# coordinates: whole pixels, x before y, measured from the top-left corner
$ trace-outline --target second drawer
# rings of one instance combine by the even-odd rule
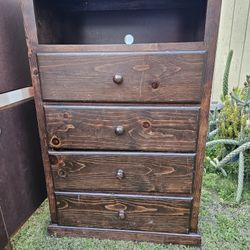
[[[121,192],[137,192],[160,193],[181,193],[190,194],[192,191],[192,186],[195,154],[178,154],[156,153],[138,153],[116,152],[58,152],[50,151],[50,159],[55,189],[65,191],[98,191]]]
[[[50,147],[60,149],[84,149],[107,150],[127,150],[132,151],[136,150],[151,151],[190,152],[196,152],[198,129],[199,107],[147,106],[132,106],[128,105],[110,106],[94,105],[96,106],[84,105],[46,105],[45,109],[48,137]]]

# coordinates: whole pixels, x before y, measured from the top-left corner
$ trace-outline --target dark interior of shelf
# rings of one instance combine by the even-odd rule
[[[180,42],[194,42],[203,41],[205,25],[207,0],[110,0],[87,0],[83,1],[77,0],[34,0],[39,44],[124,44],[124,38],[127,34],[134,36],[134,43],[157,43]]]

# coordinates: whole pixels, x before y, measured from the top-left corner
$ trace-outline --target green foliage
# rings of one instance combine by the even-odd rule
[[[210,123],[208,137],[207,147],[217,147],[221,145],[220,149],[216,150],[217,156],[212,158],[208,155],[206,155],[206,162],[216,170],[219,170],[224,176],[228,176],[228,166],[234,159],[238,159],[238,183],[236,201],[240,202],[243,190],[245,167],[245,155],[248,155],[250,148],[250,126],[249,115],[248,113],[250,109],[250,76],[246,76],[245,86],[243,89],[239,88],[234,88],[230,95],[228,93],[228,84],[229,74],[233,53],[234,52],[230,51],[227,60],[223,82],[223,94],[221,98],[224,105],[223,109],[218,113],[211,115],[210,113]]]
[[[203,184],[205,188],[215,191],[218,195],[220,201],[227,204],[234,204],[235,202],[235,189],[237,188],[237,184],[235,180],[229,176],[225,178],[222,177],[222,176],[215,173],[208,173],[204,175],[204,180]]]
[[[233,56],[233,50],[230,50],[228,55],[225,69],[224,73],[223,82],[223,94],[221,98],[223,101],[224,99],[228,94],[229,76],[231,64]]]
[[[248,122],[248,114],[245,112],[243,112],[244,107],[240,106],[239,106],[229,95],[224,98],[224,106],[219,115],[218,116],[218,137],[221,138],[234,139],[238,139],[240,136],[241,129],[243,129],[245,134],[245,136],[250,136],[250,125]],[[238,96],[239,96],[240,100],[244,100],[246,97],[246,89],[250,89],[250,88],[246,87],[242,89],[238,88],[233,89],[233,93]]]
[[[244,175],[245,169],[245,158],[244,153],[248,153],[250,149],[250,128],[249,119],[248,115],[247,110],[250,104],[250,100],[247,99],[250,98],[250,77],[247,76],[247,83],[243,89],[237,88],[233,89],[233,91],[229,97],[229,95],[225,96],[224,101],[224,106],[220,113],[218,114],[216,138],[215,139],[207,142],[207,147],[216,146],[221,145],[220,151],[217,151],[217,156],[213,158],[207,155],[206,159],[214,169],[219,170],[225,176],[229,175],[227,169],[228,165],[231,161],[239,156],[238,171],[238,183],[236,199],[237,202],[240,202],[243,190]]]
[[[224,177],[220,174],[216,173],[208,173],[208,172],[204,175],[203,184],[204,188],[210,190],[211,190],[216,193],[220,202],[231,206],[238,206],[238,204],[236,201],[236,196],[235,189],[236,191],[238,185],[237,181],[234,177],[234,175],[229,175],[226,177]],[[242,202],[250,200],[250,182],[246,182],[244,189],[244,193],[242,195]],[[239,165],[235,162],[228,165],[234,164],[238,166]]]

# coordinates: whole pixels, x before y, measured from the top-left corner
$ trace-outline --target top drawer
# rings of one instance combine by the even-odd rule
[[[203,82],[206,52],[204,51],[189,52],[187,51],[173,52],[140,52],[132,53],[128,52],[118,53],[42,53],[37,55],[38,58],[43,100],[69,101],[102,102],[123,102],[176,103],[199,103],[201,99],[201,89]]]

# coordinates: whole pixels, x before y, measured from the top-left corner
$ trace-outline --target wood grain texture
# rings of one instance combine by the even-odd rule
[[[205,149],[207,138],[208,124],[208,120],[210,104],[211,93],[213,76],[217,41],[218,30],[220,17],[221,0],[208,0],[207,15],[206,25],[205,40],[206,45],[208,48],[208,54],[205,81],[202,96],[201,108],[200,113],[199,132],[197,150],[195,175],[194,180],[194,192],[193,197],[194,197],[192,210],[191,223],[191,232],[197,232],[198,224],[198,219],[200,204],[200,199],[202,182],[203,170],[203,166],[205,153]]]
[[[170,43],[158,43],[136,44],[129,45],[123,44],[112,44],[95,45],[71,44],[67,45],[53,44],[38,44],[36,50],[37,52],[42,53],[73,53],[94,52],[139,52],[137,51],[146,52],[152,52],[157,51],[155,52],[174,51],[202,51],[206,49],[204,42],[192,42],[186,43],[188,42]]]
[[[131,196],[121,195],[95,194],[81,193],[62,193],[56,192],[57,207],[58,215],[58,224],[60,225],[89,227],[92,228],[100,228],[134,230],[179,233],[188,233],[189,229],[189,218],[192,198],[172,198],[157,196],[147,196],[129,195]],[[125,215],[125,219],[120,219],[119,216],[120,211],[124,211]]]
[[[62,237],[66,236],[71,237],[83,237],[104,239],[121,240],[132,240],[137,242],[140,241],[152,242],[164,244],[164,243],[181,244],[199,246],[201,245],[201,236],[197,234],[192,233],[188,234],[162,233],[156,232],[136,231],[130,230],[124,230],[106,229],[94,228],[78,227],[60,226],[55,224],[51,224],[48,228],[49,234],[58,237]]]
[[[175,107],[143,106],[85,106],[81,105],[77,106],[64,105],[66,106],[52,105],[44,105],[46,118],[48,138],[51,147],[55,148],[88,149],[121,150],[135,150],[158,151],[183,152],[195,152],[196,148],[197,130],[197,126],[199,111],[198,107]],[[124,134],[119,136],[115,134],[115,129],[120,126],[124,128]]]
[[[65,191],[82,191],[86,190],[93,191],[140,192],[149,192],[153,194],[158,193],[183,193],[190,194],[192,191],[192,184],[194,164],[194,155],[182,154],[149,153],[101,152],[57,152],[51,151],[50,154],[55,189]],[[121,178],[117,178],[117,170],[122,170],[124,174]]]
[[[65,42],[72,44],[56,45],[42,45],[38,43],[35,18],[32,0],[23,0],[30,59],[38,116],[50,205],[52,221],[58,225],[50,227],[51,232],[67,235],[79,235],[93,237],[149,240],[158,242],[171,241],[175,243],[185,243],[200,244],[200,236],[196,235],[200,200],[200,193],[208,118],[209,104],[216,46],[216,41],[221,0],[207,0],[207,15],[201,11],[193,11],[191,15],[199,14],[200,16],[186,22],[188,15],[182,16],[183,10],[178,13],[173,10],[173,18],[175,30],[165,41],[172,41],[172,38],[179,34],[178,43],[165,43],[146,40],[149,44],[136,44],[129,46],[120,44],[112,45],[84,45],[84,32],[82,20],[68,16]],[[96,194],[96,190],[89,190],[94,193],[56,193],[58,199],[62,198],[70,206],[62,208],[62,203],[58,203],[58,211],[55,203],[54,188],[48,155],[48,144],[58,151],[51,153],[61,157],[62,149],[70,149],[71,153],[73,149],[114,150],[113,154],[125,149],[129,155],[133,150],[140,151],[153,151],[186,152],[197,152],[193,191],[194,198],[177,198],[171,197],[148,195],[139,196],[140,192],[135,195],[124,195]],[[191,55],[199,51],[202,73],[200,84],[200,91],[197,95],[190,98],[192,91],[187,87],[181,87],[185,94],[179,97],[178,87],[172,88],[168,87],[175,95],[161,92],[162,82],[153,82],[155,96],[145,96],[145,92],[140,96],[141,87],[135,84],[120,92],[116,92],[111,88],[105,89],[112,80],[114,74],[124,72],[110,71],[114,69],[124,69],[137,81],[143,79],[152,80],[138,76],[133,71],[129,71],[128,56],[137,58],[143,55],[151,56],[182,55]],[[74,87],[76,85],[80,86],[72,98],[66,98],[62,92],[54,94],[50,99],[44,99],[48,103],[43,107],[42,96],[40,90],[44,82],[42,71],[38,72],[37,55],[49,56],[79,56],[66,65],[50,62],[49,66],[51,71],[58,67],[58,72],[54,72],[48,84]],[[162,71],[160,66],[168,63],[154,58],[150,60],[158,65],[157,69],[152,66],[153,72],[146,76],[162,79],[166,71]],[[109,218],[117,218],[117,201],[125,203],[129,217],[125,213],[125,219],[118,222]],[[156,216],[138,216],[138,203],[140,208],[154,205],[157,211]],[[171,210],[173,214],[164,213],[170,220],[162,224],[160,212],[169,208],[162,204],[169,204],[173,205]],[[76,59],[84,67],[85,77],[91,72],[88,79],[83,81],[83,85],[88,87],[83,90],[79,84],[83,76]],[[104,60],[99,64],[99,59],[95,59],[95,63],[90,61],[101,54],[105,57],[112,56],[109,69]],[[120,136],[116,136],[114,132],[117,126],[124,126],[125,132]],[[142,230],[150,230],[147,232],[112,229],[114,226]],[[178,234],[160,233],[155,231],[167,229],[185,233]],[[184,214],[174,219],[176,208],[185,210]],[[197,67],[193,70],[184,71],[191,73],[186,75],[190,79],[194,79],[192,73],[198,74]],[[95,96],[96,92],[89,93],[91,79],[99,95]],[[88,65],[82,63],[81,55],[90,56]],[[148,217],[153,217],[156,227],[150,227]],[[135,89],[131,100],[123,96]],[[91,65],[98,64],[97,70],[105,68],[104,72],[91,69]],[[68,225],[62,227],[57,224],[59,218]],[[74,27],[79,20],[78,26],[70,34],[68,27]],[[55,79],[60,75],[67,75],[55,84]],[[89,94],[88,98],[81,100],[83,91]],[[174,80],[182,81],[179,74],[174,74]],[[98,96],[107,92],[111,99]],[[189,60],[183,68],[188,69],[192,65]],[[204,29],[203,25],[206,16],[205,38],[203,43]],[[119,62],[113,55],[124,56]],[[108,43],[117,36],[112,34],[108,39]],[[172,60],[177,68],[181,65],[176,60]],[[91,42],[99,42],[97,34]],[[109,204],[115,208],[115,216],[110,208]],[[87,228],[98,224],[101,228]],[[116,66],[125,62],[125,66],[121,68]],[[119,104],[117,102],[131,103],[131,105]],[[72,222],[79,227],[69,227]],[[74,68],[67,70],[74,61]],[[98,86],[102,86],[103,93],[98,90]],[[125,81],[119,87],[123,87],[127,76],[123,76]],[[181,1],[170,1],[175,5]],[[151,103],[162,103],[160,107]],[[57,22],[62,17],[56,15]],[[97,216],[89,216],[93,211]],[[55,38],[50,29],[51,38]],[[113,106],[104,103],[113,102]],[[137,223],[133,228],[130,223]],[[201,102],[201,112],[198,106]],[[121,210],[120,218],[124,216]],[[66,94],[71,93],[68,88]],[[96,102],[103,103],[97,106]],[[159,16],[158,23],[162,20]],[[207,56],[203,51],[208,51]],[[162,105],[169,102],[168,106]],[[45,124],[44,109],[46,114]],[[160,101],[156,100],[160,95]],[[139,68],[143,71],[145,67]],[[78,104],[84,102],[83,106]],[[130,221],[125,222],[128,217]],[[189,26],[192,22],[193,27]],[[186,29],[184,24],[188,25]]]
[[[98,102],[149,102],[182,103],[186,102],[199,103],[200,101],[205,65],[206,51],[186,52],[153,52],[142,53],[138,52],[130,53],[78,53],[59,54],[51,53],[38,54],[39,68],[42,85],[42,89],[43,99],[48,100]],[[120,85],[113,82],[113,78],[115,74],[119,74],[123,76],[123,81]]]
[[[33,5],[33,0],[22,0],[21,3],[25,29],[26,39],[28,50],[29,63],[32,81],[32,83],[34,90],[34,97],[36,110],[41,148],[43,162],[45,175],[46,185],[48,196],[49,205],[50,211],[51,222],[55,224],[57,220],[56,217],[56,205],[54,193],[54,189],[52,175],[48,155],[48,150],[46,133],[45,124],[45,117],[43,107],[43,102],[42,104],[40,81],[38,73],[38,69],[36,53],[37,43],[38,45],[37,33],[34,10]]]

